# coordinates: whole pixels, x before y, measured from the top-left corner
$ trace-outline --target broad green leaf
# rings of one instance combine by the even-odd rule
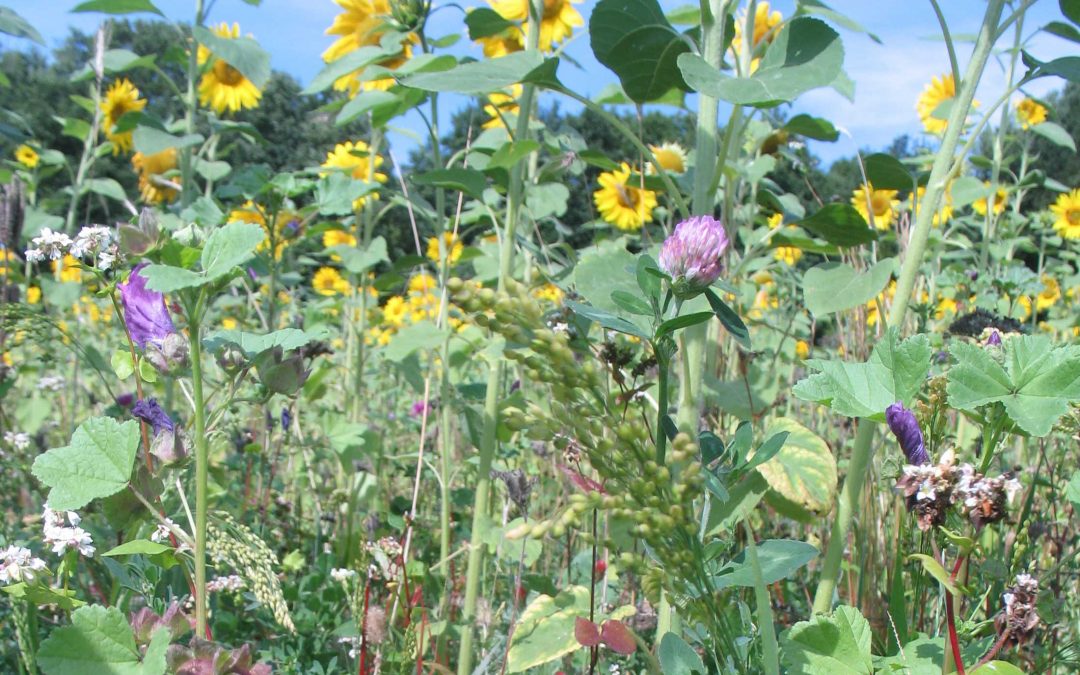
[[[171,546],[165,544],[154,542],[144,539],[136,539],[119,545],[101,554],[107,557],[133,555],[139,554],[146,555],[157,555],[172,550]]]
[[[168,293],[187,288],[198,287],[207,281],[202,274],[186,269],[169,265],[151,264],[141,270],[139,274],[147,279],[147,288],[163,293]]]
[[[762,541],[757,544],[758,561],[760,565],[763,583],[771,584],[789,577],[820,554],[818,549],[812,545],[801,541],[772,539]],[[751,587],[755,586],[754,572],[748,557],[748,551],[744,549],[721,569],[721,574],[713,579],[719,589],[734,586]]]
[[[316,185],[316,204],[320,214],[330,216],[348,215],[353,213],[355,200],[374,190],[376,185],[367,182],[353,179],[350,175],[340,172],[335,172],[321,178]]]
[[[839,139],[839,132],[832,123],[825,119],[815,117],[805,114],[797,114],[787,121],[782,128],[785,131],[816,140],[830,142],[834,142]]]
[[[530,184],[526,185],[525,204],[534,222],[552,216],[558,217],[565,214],[570,194],[569,188],[561,183],[548,182],[537,184]]]
[[[1029,130],[1034,133],[1061,147],[1067,148],[1073,152],[1077,150],[1075,141],[1066,129],[1056,123],[1048,121],[1030,126]]]
[[[338,113],[335,119],[335,125],[342,126],[364,115],[377,109],[396,106],[401,99],[399,95],[393,92],[378,90],[373,90],[360,93],[350,100],[346,104]]]
[[[589,21],[590,44],[598,61],[612,70],[620,79],[623,90],[632,101],[642,103],[660,98],[674,88],[686,89],[677,62],[679,56],[690,51],[690,44],[668,21],[657,0],[601,0],[594,8]]]
[[[435,324],[426,320],[405,327],[392,337],[390,344],[383,348],[383,353],[386,359],[396,362],[400,362],[418,349],[434,349],[441,345],[448,334],[447,330],[438,328]]]
[[[656,339],[672,333],[680,329],[690,327],[708,321],[714,317],[714,313],[710,310],[705,312],[698,312],[681,315],[663,322],[656,330]]]
[[[139,424],[133,420],[120,423],[109,417],[96,417],[83,422],[75,431],[68,446],[52,449],[37,457],[32,468],[33,475],[51,489],[47,500],[50,508],[63,511],[80,509],[93,500],[113,495],[126,487],[130,478],[139,442]]]
[[[934,638],[920,637],[903,645],[901,652],[889,657],[875,657],[875,664],[879,673],[896,673],[896,675],[940,675],[944,659],[945,647],[943,638]]]
[[[620,290],[612,291],[611,299],[617,306],[626,311],[636,315],[653,316],[653,310],[651,306],[639,296]]]
[[[92,178],[83,185],[85,189],[100,195],[122,202],[126,201],[126,195],[121,185],[115,179],[109,178]]]
[[[125,614],[115,607],[106,608],[99,605],[89,605],[76,610],[71,614],[72,625],[57,627],[41,645],[37,655],[38,663],[45,675],[162,675],[166,668],[165,652],[169,642],[169,635],[166,629],[156,630],[144,658],[140,653]]]
[[[320,335],[295,328],[286,328],[266,334],[258,334],[237,330],[218,330],[205,337],[203,341],[206,348],[213,352],[217,351],[226,344],[235,344],[249,359],[266,350],[276,347],[281,347],[283,351],[289,351],[304,346],[315,340],[319,339]]]
[[[199,133],[180,136],[176,136],[167,132],[148,126],[139,126],[133,132],[133,144],[136,151],[148,155],[156,154],[172,148],[179,150],[183,148],[198,145],[204,141],[204,137]]]
[[[859,272],[849,264],[838,262],[820,264],[806,271],[803,278],[803,289],[806,308],[813,314],[819,317],[860,306],[870,302],[884,290],[895,268],[895,259],[887,258],[878,262],[864,272]]]
[[[515,142],[508,141],[498,148],[491,156],[485,169],[489,170],[495,168],[504,168],[508,169],[518,162],[521,161],[540,148],[540,144],[536,141],[531,139],[526,139]]]
[[[314,77],[312,81],[301,93],[307,95],[319,93],[333,85],[336,80],[367,66],[384,60],[394,54],[376,46],[363,46],[328,64]]]
[[[951,195],[953,207],[958,209],[971,203],[981,198],[987,197],[989,192],[989,187],[985,185],[983,181],[972,176],[962,176],[953,181],[951,187]]]
[[[987,663],[971,671],[968,671],[969,675],[1025,675],[1024,671],[1012,664],[1004,661],[996,660]]]
[[[1004,340],[1002,352],[1003,366],[981,345],[954,340],[949,351],[956,360],[948,375],[947,391],[950,405],[961,410],[973,411],[981,406],[1001,401],[1010,418],[1026,433],[1040,437],[1049,434],[1055,422],[1068,411],[1069,403],[1080,399],[1080,348],[1073,346],[1055,347],[1048,336],[1013,336]]]
[[[382,236],[378,236],[371,241],[367,249],[361,250],[354,247],[341,245],[332,247],[332,251],[341,257],[343,266],[352,274],[360,275],[381,262],[389,262],[388,252],[386,242]]]
[[[507,659],[507,673],[518,673],[554,660],[581,647],[574,634],[576,617],[588,615],[589,591],[585,586],[571,586],[553,597],[542,595],[533,600],[522,613],[511,639]]]
[[[807,17],[798,17],[785,24],[767,50],[755,72],[750,77],[729,77],[711,66],[695,53],[684,53],[678,57],[678,64],[685,80],[694,90],[734,104],[768,106],[793,100],[803,93],[816,88],[830,86],[841,73],[844,51],[838,34],[822,21]]]
[[[770,488],[789,500],[810,511],[826,514],[831,507],[836,491],[838,476],[836,461],[826,442],[814,432],[792,419],[782,417],[774,420],[765,432],[766,438],[784,432],[788,434],[782,448],[773,458],[758,467],[758,471],[763,475]]]
[[[0,587],[0,590],[15,598],[22,599],[37,606],[54,605],[66,611],[71,611],[86,604],[75,597],[76,593],[74,589],[65,590],[61,588],[55,588],[43,583],[36,582],[29,584],[21,582],[15,584],[11,584]]]
[[[596,322],[606,328],[643,339],[648,340],[651,336],[629,320],[616,316],[604,310],[572,301],[565,301],[565,305],[578,315],[586,319]]]
[[[192,31],[197,42],[207,47],[216,58],[220,58],[238,71],[260,89],[265,87],[271,75],[270,56],[253,38],[245,36],[230,38],[221,37],[201,26],[195,26]]]
[[[913,560],[920,563],[926,572],[939,582],[944,588],[954,595],[963,595],[963,593],[956,585],[940,562],[928,555],[924,554],[912,554],[908,556],[908,560]]]
[[[487,183],[485,175],[476,169],[454,168],[452,169],[437,169],[410,176],[415,184],[442,188],[459,191],[475,199],[481,199]]]
[[[831,243],[841,247],[852,247],[871,242],[877,238],[876,232],[869,227],[866,221],[854,207],[847,203],[831,203],[826,205],[812,215],[802,220],[796,224]]]
[[[605,311],[626,320],[635,326],[636,334],[651,337],[651,325],[640,319],[635,320],[635,315],[619,307],[612,299],[612,292],[623,291],[630,295],[640,296],[641,292],[637,282],[637,256],[627,251],[615,242],[592,248],[582,254],[574,269],[573,278],[577,292],[594,308]]]
[[[449,70],[439,72],[421,73],[402,78],[401,82],[406,86],[427,91],[452,92],[467,94],[482,94],[508,87],[513,84],[523,81],[528,74],[543,64],[543,56],[537,51],[522,51],[498,58],[461,64]]]
[[[857,609],[841,605],[830,615],[817,615],[810,620],[797,623],[783,636],[781,654],[789,675],[869,675],[874,672],[871,651],[872,632],[869,624]]]
[[[1080,470],[1074,470],[1071,477],[1066,486],[1065,493],[1066,498],[1078,508],[1080,508]]]
[[[203,247],[201,257],[202,269],[208,280],[214,280],[228,274],[237,266],[249,260],[255,253],[256,248],[267,236],[261,225],[240,221],[234,221],[214,230],[207,239]]]
[[[155,13],[164,18],[164,14],[149,0],[89,0],[74,7],[70,12],[99,12],[116,15],[143,12]]]
[[[469,39],[475,41],[481,38],[494,36],[514,27],[515,25],[504,18],[499,13],[488,7],[476,7],[468,10],[465,20],[468,31]]]
[[[26,38],[42,46],[46,46],[44,40],[38,31],[22,17],[13,10],[7,7],[0,7],[0,32],[17,37]]]
[[[134,373],[135,366],[129,349],[120,348],[115,350],[110,360],[110,364],[116,376],[119,380],[125,380]]]
[[[673,632],[668,632],[663,636],[657,653],[664,675],[707,675],[707,671],[699,654],[677,634]]]
[[[914,185],[914,178],[908,169],[897,159],[891,155],[884,153],[874,153],[865,158],[864,163],[867,179],[874,189],[901,190],[911,190]]]

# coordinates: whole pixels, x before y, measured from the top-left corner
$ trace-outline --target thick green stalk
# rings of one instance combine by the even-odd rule
[[[903,322],[926,249],[933,218],[946,188],[946,182],[966,119],[970,111],[974,93],[992,49],[999,20],[1005,0],[990,0],[964,79],[960,85],[939,150],[933,163],[923,201],[916,218],[897,285],[895,300],[889,316],[889,325],[898,326]],[[813,613],[824,613],[830,610],[839,575],[843,553],[873,452],[873,439],[876,425],[862,419],[855,437],[848,473],[838,500],[836,517],[831,532],[821,577],[814,599]]]
[[[196,474],[195,499],[195,547],[194,554],[196,621],[195,633],[200,639],[206,637],[207,615],[206,582],[206,550],[208,499],[208,447],[205,430],[205,404],[203,388],[202,356],[199,317],[201,307],[190,315],[189,331],[191,339],[190,356],[191,360],[194,413],[195,468]],[[203,305],[201,296],[196,305]]]
[[[463,623],[457,670],[459,675],[469,675],[473,669],[473,653],[474,621],[485,548],[483,542],[490,495],[491,479],[490,473],[497,445],[498,407],[505,363],[500,359],[491,364],[487,385],[480,445],[469,552],[467,561],[465,595],[462,615]],[[506,216],[500,255],[498,290],[503,291],[512,275],[516,232],[524,195],[525,165],[520,160],[511,169],[508,191]],[[526,84],[523,90],[514,138],[519,141],[528,138],[535,88],[533,84]],[[537,50],[539,42],[538,18],[543,14],[543,3],[530,0],[530,14],[533,20],[528,21],[526,36],[526,50]]]
[[[199,66],[197,58],[198,45],[193,33],[191,40],[187,72],[187,86],[185,94],[185,133],[189,135],[195,133],[195,113],[197,109],[196,82],[199,72]],[[194,167],[193,156],[194,150],[190,145],[181,150],[180,154],[181,174],[181,204],[185,206],[193,202],[196,196],[194,181]],[[204,0],[196,0],[195,7],[195,26],[202,26],[205,18]]]
[[[106,46],[105,26],[101,26],[96,36],[92,68],[95,74],[95,82],[91,89],[93,104],[93,114],[90,127],[84,140],[83,149],[78,168],[71,187],[72,192],[65,220],[65,232],[74,233],[76,216],[82,192],[82,187],[96,159],[97,141],[102,117],[100,104],[102,95],[104,69],[103,58]]]

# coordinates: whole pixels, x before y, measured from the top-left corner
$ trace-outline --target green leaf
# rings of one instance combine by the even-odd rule
[[[142,555],[158,555],[172,550],[171,546],[165,544],[154,542],[144,539],[136,539],[119,545],[101,554],[103,556],[109,557],[141,554]]]
[[[877,234],[868,226],[866,221],[858,211],[851,205],[847,203],[831,203],[826,205],[809,217],[799,222],[799,225],[832,244],[842,247],[853,247],[873,241],[877,238]]]
[[[265,87],[271,75],[270,56],[253,38],[245,36],[230,38],[221,37],[201,26],[194,26],[193,34],[198,43],[206,46],[213,54],[237,70],[260,89]]]
[[[1080,508],[1080,470],[1075,470],[1072,475],[1066,486],[1065,493],[1066,498],[1078,508]]]
[[[581,317],[595,322],[608,329],[648,340],[651,336],[632,322],[595,307],[571,301],[565,301],[565,305]]]
[[[485,175],[480,171],[474,169],[458,168],[451,169],[437,169],[411,176],[412,181],[416,184],[443,188],[462,192],[475,199],[481,199],[487,183]]]
[[[1073,23],[1080,26],[1080,0],[1059,0],[1059,8],[1064,16],[1070,20]]]
[[[134,373],[134,364],[130,350],[120,348],[115,350],[110,360],[110,364],[116,376],[119,380],[125,380]]]
[[[28,22],[13,10],[7,7],[0,7],[0,32],[17,37],[26,38],[44,47],[45,43],[39,32]]]
[[[983,181],[972,176],[962,176],[953,181],[951,188],[951,195],[953,207],[957,209],[966,206],[979,199],[987,197],[989,192],[989,187],[985,185]]]
[[[363,46],[328,64],[316,75],[311,82],[301,93],[305,95],[316,94],[330,87],[340,78],[372,64],[377,63],[386,59],[394,54],[376,46]]]
[[[201,134],[191,134],[180,137],[149,126],[138,126],[133,133],[133,142],[135,150],[146,155],[156,154],[171,148],[179,149],[200,144],[205,140]]]
[[[699,654],[677,634],[673,632],[663,634],[657,655],[664,675],[707,675],[707,671]]]
[[[1051,142],[1061,147],[1067,148],[1073,152],[1077,150],[1075,141],[1067,130],[1054,122],[1044,121],[1044,122],[1030,126],[1029,130],[1041,136]]]
[[[165,651],[170,641],[167,629],[160,629],[154,633],[144,659],[140,654],[131,629],[123,612],[114,607],[105,608],[96,604],[76,609],[71,615],[72,625],[56,628],[41,645],[37,655],[38,663],[45,675],[162,675],[166,668]]]
[[[207,239],[203,247],[201,257],[202,269],[208,280],[214,280],[232,272],[233,268],[249,260],[254,254],[257,247],[267,236],[261,225],[240,221],[234,221],[214,230]]]
[[[521,161],[540,148],[539,142],[531,139],[527,139],[515,142],[506,142],[495,151],[491,156],[485,169],[489,170],[495,168],[504,168],[508,169],[518,162]]]
[[[924,554],[912,554],[908,556],[908,561],[913,560],[919,562],[923,567],[925,571],[933,577],[946,589],[953,595],[963,595],[962,591],[957,587],[952,579],[941,563],[931,556]]]
[[[896,328],[890,328],[883,339],[877,343],[868,361],[864,363],[852,363],[835,360],[810,359],[804,362],[808,368],[817,372],[798,382],[792,392],[800,399],[818,402],[830,406],[835,413],[850,417],[864,417],[883,422],[885,409],[897,400],[909,405],[921,386],[929,370],[932,351],[927,336],[919,334],[900,342]]]
[[[206,279],[202,274],[186,269],[169,265],[151,264],[141,270],[139,274],[147,279],[147,288],[162,293],[168,293],[187,288],[198,287],[205,283]]]
[[[830,615],[816,615],[810,620],[797,623],[782,638],[782,657],[789,675],[870,675],[873,671],[871,650],[872,632],[869,624],[857,609],[841,605]]]
[[[614,291],[623,291],[630,295],[640,295],[640,289],[637,283],[637,256],[625,250],[618,241],[603,243],[583,253],[574,269],[573,278],[577,292],[594,308],[622,318],[635,327],[634,335],[652,337],[651,322],[644,322],[635,315],[618,306],[612,298]]]
[[[838,476],[836,461],[827,443],[818,435],[793,419],[783,417],[775,419],[764,432],[767,437],[786,432],[787,436],[782,448],[774,457],[757,468],[772,489],[788,500],[812,512],[827,513],[831,507],[836,491]]]
[[[139,424],[132,419],[122,424],[111,418],[97,417],[86,421],[75,430],[68,446],[52,449],[36,458],[32,468],[33,475],[51,489],[47,500],[50,508],[63,511],[80,509],[93,500],[110,496],[125,488],[130,478],[139,442]]]
[[[563,183],[546,182],[537,184],[526,184],[525,204],[530,213],[532,220],[537,221],[552,216],[561,216],[565,214],[570,193],[569,189]]]
[[[1004,661],[996,660],[987,663],[971,671],[968,671],[969,675],[1025,675],[1024,671],[1014,665]]]
[[[469,39],[475,41],[482,38],[496,36],[516,26],[504,18],[498,12],[486,7],[471,8],[466,15],[465,22],[468,29]]]
[[[351,215],[354,210],[354,201],[375,189],[374,184],[356,180],[346,173],[335,172],[321,178],[316,185],[316,204],[320,214],[330,216]]]
[[[589,22],[590,44],[598,61],[616,73],[620,80],[624,91],[631,100],[641,103],[658,99],[674,88],[687,89],[678,66],[679,56],[690,51],[689,43],[668,21],[657,0],[601,0],[594,8]]]
[[[166,16],[149,0],[89,0],[74,7],[70,12],[99,12],[115,15],[144,12],[154,13],[162,17]]]
[[[76,591],[72,589],[66,590],[59,588],[54,588],[45,584],[36,582],[29,584],[21,582],[0,587],[0,590],[15,598],[22,599],[37,606],[54,605],[69,612],[86,604],[75,597]]]
[[[805,114],[798,114],[787,121],[782,128],[784,131],[820,141],[833,142],[839,139],[839,132],[832,123],[825,119],[815,117]]]
[[[848,263],[825,263],[807,270],[803,278],[803,286],[805,306],[813,315],[820,317],[866,304],[879,295],[886,287],[895,268],[895,259],[889,258],[878,262],[864,272],[859,272]]]
[[[386,241],[381,235],[371,241],[367,249],[361,250],[351,246],[341,245],[336,246],[330,249],[341,258],[343,266],[352,274],[360,275],[381,262],[389,262],[388,251]]]
[[[612,292],[611,300],[622,309],[633,314],[648,316],[652,316],[654,313],[652,307],[638,296],[622,290],[617,290]]]
[[[818,549],[812,545],[801,541],[772,539],[762,541],[757,544],[757,552],[764,584],[771,584],[789,577],[820,554]],[[714,578],[718,588],[725,588],[734,586],[751,587],[755,586],[754,570],[748,558],[748,551],[744,549],[721,569],[721,574]]]
[[[904,644],[900,653],[887,657],[876,657],[875,662],[878,674],[895,673],[897,675],[941,675],[945,650],[943,638],[933,638],[921,637]]]
[[[740,346],[747,350],[751,350],[751,344],[749,331],[745,324],[735,311],[728,306],[717,294],[710,289],[706,289],[704,294],[715,315]]]
[[[454,92],[466,94],[482,94],[508,87],[513,84],[523,81],[528,74],[543,64],[543,56],[537,51],[521,51],[499,58],[460,64],[448,70],[439,72],[421,73],[402,78],[401,83],[409,87],[427,91],[446,92]]]
[[[867,179],[875,189],[900,190],[912,190],[915,182],[913,175],[900,161],[891,155],[884,153],[874,153],[865,158],[864,163]]]
[[[583,586],[571,586],[553,597],[545,595],[538,596],[525,608],[513,633],[507,657],[507,673],[518,673],[554,660],[581,648],[574,634],[574,627],[577,616],[588,616],[589,590]]]
[[[126,201],[126,196],[122,187],[115,179],[109,178],[92,178],[84,183],[84,188],[90,191],[110,198],[122,202]]]
[[[355,97],[348,101],[335,118],[335,125],[342,126],[361,116],[378,109],[396,106],[401,99],[399,95],[391,91],[373,90],[360,93]]]
[[[806,17],[797,17],[784,25],[762,58],[758,69],[750,77],[730,77],[715,69],[696,54],[684,53],[678,57],[678,65],[686,81],[694,90],[734,104],[761,106],[771,106],[797,98],[801,94],[816,88],[829,86],[841,75],[844,51],[838,34],[821,20]]]
[[[971,411],[993,402],[1002,402],[1010,418],[1026,433],[1039,437],[1049,434],[1055,422],[1068,411],[1069,403],[1080,399],[1080,348],[1073,346],[1055,347],[1049,337],[1041,335],[1009,337],[1003,341],[1002,358],[1004,365],[996,360],[989,351],[978,345],[954,340],[949,352],[958,362],[949,370],[947,392],[950,405],[961,410]]]
[[[203,341],[208,350],[215,352],[227,344],[235,344],[249,359],[269,349],[280,347],[284,351],[289,351],[304,346],[320,338],[319,334],[309,332],[295,328],[286,328],[266,334],[258,334],[237,330],[222,330],[216,331],[205,337]]]
[[[448,335],[448,330],[439,328],[430,321],[425,320],[408,326],[402,329],[394,335],[389,344],[384,348],[383,353],[386,359],[396,362],[400,362],[418,349],[432,350],[441,345]]]
[[[663,322],[656,330],[656,339],[672,333],[680,329],[696,325],[707,321],[715,316],[714,312],[709,311],[681,315]]]
[[[1043,26],[1042,30],[1075,43],[1080,43],[1080,30],[1073,26],[1063,22],[1053,21]]]

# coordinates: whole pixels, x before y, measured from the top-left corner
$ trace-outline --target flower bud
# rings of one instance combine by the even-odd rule
[[[672,277],[671,288],[676,297],[684,300],[697,296],[719,278],[721,271],[721,257],[730,244],[723,225],[711,216],[704,215],[691,218],[678,223],[673,234],[664,241],[659,257],[659,267]]]
[[[256,371],[262,384],[271,392],[291,396],[295,394],[303,385],[311,371],[305,368],[302,357],[298,353],[292,352],[287,357],[280,346],[261,353],[255,360]]]
[[[913,412],[905,408],[901,402],[897,402],[886,408],[886,420],[890,429],[896,438],[902,449],[909,465],[922,465],[930,463],[929,456],[925,448],[923,436]]]

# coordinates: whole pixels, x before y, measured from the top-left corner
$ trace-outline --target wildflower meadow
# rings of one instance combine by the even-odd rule
[[[29,19],[30,2],[0,5],[0,673],[31,675],[502,674],[1003,674],[1080,673],[1080,110],[1080,1],[978,0],[912,3],[608,0],[310,0],[310,4],[249,0],[82,0],[52,5],[49,26]],[[804,104],[824,92],[859,101],[851,46],[882,43],[861,14],[898,4],[931,20],[936,34],[904,58],[933,64],[935,72],[902,110],[919,132],[877,149]],[[317,6],[335,11],[318,44],[288,45],[320,56],[319,71],[302,83],[270,66],[274,46],[251,34],[232,13],[266,12],[285,25]],[[74,18],[95,23],[48,44],[42,34]],[[815,152],[846,141],[851,154],[824,162]],[[899,64],[881,61],[879,77],[901,83]]]

